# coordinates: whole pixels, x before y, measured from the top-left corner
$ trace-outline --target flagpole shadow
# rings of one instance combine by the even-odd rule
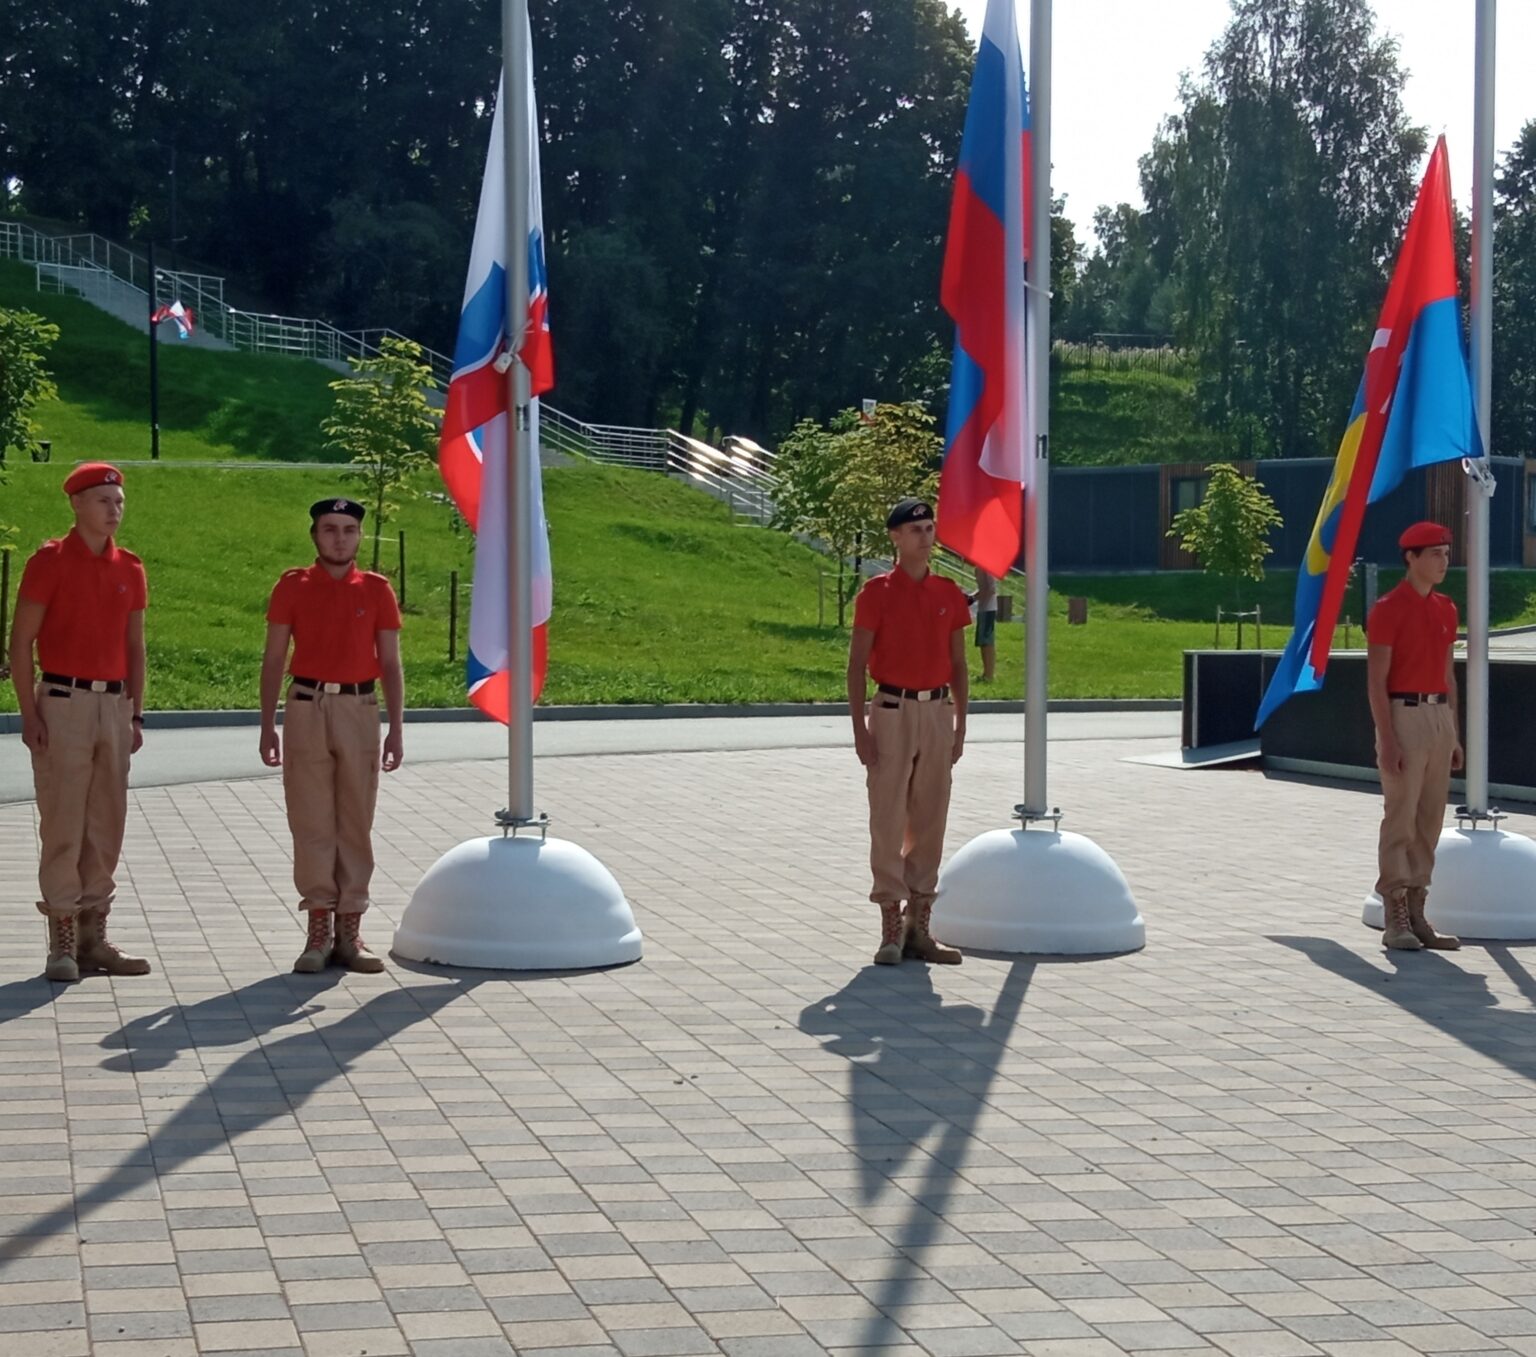
[[[374,996],[339,1020],[324,1027],[306,1026],[243,1054],[222,1070],[100,1181],[65,1204],[21,1224],[0,1246],[0,1262],[22,1257],[55,1233],[74,1232],[92,1213],[206,1153],[229,1147],[243,1136],[293,1114],[326,1085],[348,1073],[354,1060],[434,1016],[483,981],[476,980],[414,988],[396,988]],[[343,973],[330,970],[304,982],[289,976],[271,977],[180,1010],[168,1009],[130,1022],[100,1041],[103,1048],[116,1052],[103,1062],[106,1068],[136,1072],[164,1068],[180,1053],[245,1042],[282,1027],[305,1022],[324,1009],[311,1001],[340,982]],[[251,1090],[263,1087],[272,1093],[258,1099]],[[238,1119],[225,1108],[239,1104]]]
[[[1332,939],[1275,935],[1271,940],[1308,958],[1312,963],[1374,994],[1521,1077],[1536,1080],[1536,981],[1503,944],[1491,944],[1486,949],[1533,1008],[1526,1010],[1501,1006],[1485,979],[1448,959],[1448,954],[1434,951],[1383,952],[1386,969]]]
[[[854,1150],[859,1159],[859,1192],[862,1203],[873,1204],[892,1187],[892,1179],[917,1152],[927,1159],[907,1217],[894,1241],[898,1265],[871,1293],[873,1311],[855,1345],[866,1347],[907,1343],[909,1337],[887,1311],[901,1302],[921,1268],[917,1256],[945,1230],[945,1213],[1038,963],[1011,958],[991,1014],[971,1004],[945,1005],[933,989],[928,967],[908,964],[897,971],[871,966],[859,971],[842,990],[805,1008],[800,1016],[799,1028],[849,1060],[849,1098]],[[938,1143],[930,1152],[919,1147],[941,1125]]]

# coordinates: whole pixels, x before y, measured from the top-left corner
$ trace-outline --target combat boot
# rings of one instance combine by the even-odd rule
[[[357,972],[369,974],[383,972],[384,961],[369,949],[360,934],[362,914],[355,913],[338,913],[336,917],[336,939],[334,957],[337,963]]]
[[[292,966],[295,973],[311,974],[322,972],[331,961],[333,948],[332,911],[324,909],[312,909],[308,912],[308,932],[305,950]]]
[[[906,912],[906,938],[903,955],[932,964],[959,965],[964,960],[960,952],[939,942],[932,937],[930,930],[930,922],[933,903],[931,899],[922,902],[909,901]]]
[[[1389,893],[1383,900],[1384,924],[1382,943],[1384,948],[1398,950],[1420,950],[1423,945],[1412,928],[1408,903],[1404,893],[1400,890]]]
[[[882,918],[882,942],[873,959],[876,965],[896,965],[902,961],[905,936],[905,925],[900,902],[885,903],[879,905]]]
[[[48,952],[45,970],[46,979],[57,982],[76,982],[80,977],[76,955],[78,943],[76,921],[74,916],[45,915],[48,929]]]
[[[110,913],[110,905],[82,910],[79,916],[77,962],[81,970],[103,971],[113,976],[136,976],[150,974],[151,964],[146,958],[127,955],[107,939],[107,920]]]
[[[1438,933],[1426,918],[1426,890],[1411,887],[1405,894],[1411,930],[1425,949],[1440,950],[1457,950],[1461,947],[1460,939],[1453,935]]]

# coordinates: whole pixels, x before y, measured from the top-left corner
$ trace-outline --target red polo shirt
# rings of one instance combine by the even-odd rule
[[[933,689],[951,681],[951,635],[970,624],[969,610],[965,595],[954,582],[931,572],[917,581],[898,566],[886,574],[866,581],[856,599],[854,626],[875,633],[868,668],[876,683],[912,689]]]
[[[1367,628],[1369,644],[1391,647],[1392,651],[1387,685],[1389,692],[1445,693],[1446,689],[1447,656],[1455,642],[1458,625],[1458,612],[1453,600],[1432,590],[1422,597],[1406,579],[1380,599],[1370,613]]]
[[[41,670],[82,680],[126,680],[128,667],[126,638],[129,615],[147,606],[147,583],[142,561],[110,540],[100,556],[94,555],[74,528],[64,538],[46,541],[27,562],[19,589],[19,598],[42,605],[46,610],[36,645]]]
[[[336,580],[319,562],[310,567],[289,570],[281,576],[273,591],[266,616],[268,622],[291,627],[293,643],[289,674],[334,683],[360,683],[380,676],[375,633],[401,629],[401,615],[391,585],[383,575],[350,568],[347,574]]]

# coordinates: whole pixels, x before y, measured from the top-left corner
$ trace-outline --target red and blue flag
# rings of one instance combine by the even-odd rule
[[[1446,147],[1443,136],[1434,149],[1411,216],[1332,473],[1298,577],[1292,636],[1267,689],[1255,720],[1256,730],[1289,696],[1321,688],[1366,508],[1394,491],[1411,471],[1440,462],[1482,456],[1463,335],[1453,241],[1453,218]]]
[[[507,480],[511,460],[508,377],[495,366],[507,347],[507,289],[502,90],[498,93],[439,447],[439,469],[452,499],[476,535],[467,676],[468,696],[484,713],[505,724],[509,718],[508,639],[510,535],[507,520]],[[552,574],[539,464],[539,396],[553,386],[553,360],[548,318],[537,130],[530,51],[528,60],[531,154],[528,254],[529,292],[521,358],[530,371],[531,478],[533,663],[532,692],[537,701],[547,668],[547,628],[552,609]]]
[[[1021,545],[1024,495],[1035,463],[1025,449],[1026,285],[1030,168],[1029,108],[1014,0],[988,0],[953,193],[941,289],[942,304],[956,324],[944,457],[939,488],[936,535],[944,544],[993,575],[1005,576],[1017,561]]]

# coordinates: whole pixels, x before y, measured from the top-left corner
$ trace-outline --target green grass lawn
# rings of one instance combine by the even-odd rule
[[[574,467],[545,473],[556,587],[546,703],[751,702],[841,699],[847,636],[834,625],[829,586],[828,622],[818,626],[818,581],[827,561],[778,532],[734,525],[716,502],[656,475],[602,467]],[[122,544],[144,556],[149,574],[150,707],[162,708],[253,707],[267,594],[282,569],[309,562],[307,504],[344,484],[325,471],[197,468],[172,464],[131,468]],[[1171,697],[1179,695],[1181,651],[1210,645],[1218,586],[1198,574],[1058,578],[1050,617],[1052,694],[1063,697]],[[412,706],[462,706],[463,662],[447,660],[449,577],[456,568],[465,587],[459,651],[467,628],[470,539],[451,532],[445,507],[418,498],[400,515],[407,539],[405,658]],[[37,541],[67,529],[69,510],[58,489],[61,467],[16,466],[0,495],[0,516],[20,525],[23,548],[13,555],[12,592],[22,559]],[[1494,624],[1536,620],[1536,573],[1496,574]],[[990,694],[1016,697],[1022,688],[1023,627],[1017,621],[999,626],[999,677]],[[1272,647],[1285,641],[1293,577],[1276,574],[1257,593],[1272,623],[1263,638]],[[1090,600],[1087,626],[1066,625],[1066,597],[1074,593]],[[397,569],[392,536],[381,564]],[[7,686],[0,707],[15,707]]]
[[[317,429],[334,402],[328,383],[340,375],[305,359],[205,350],[178,342],[164,326],[159,347],[161,454],[163,459],[299,461],[328,461]],[[38,293],[32,267],[0,260],[0,307],[33,311],[60,325],[61,337],[46,359],[59,388],[60,399],[41,403],[33,413],[41,438],[51,440],[54,461],[66,463],[89,459],[126,460],[150,457],[148,332],[133,329],[78,298]]]

